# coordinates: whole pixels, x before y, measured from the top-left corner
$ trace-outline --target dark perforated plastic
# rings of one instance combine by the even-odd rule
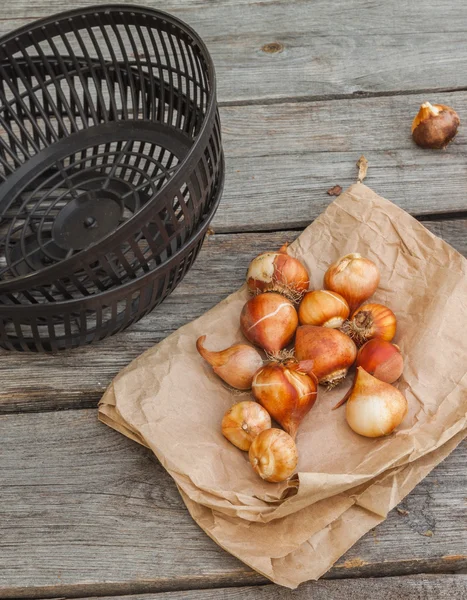
[[[121,6],[102,6],[67,12],[32,24],[0,39],[0,345],[8,349],[53,351],[88,343],[121,330],[151,310],[173,290],[193,262],[221,196],[224,172],[214,70],[208,51],[193,30],[171,16],[144,8]]]

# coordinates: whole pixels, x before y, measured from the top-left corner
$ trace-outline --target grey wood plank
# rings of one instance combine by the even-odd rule
[[[368,182],[375,190],[415,215],[461,211],[467,211],[465,192],[467,183],[466,134],[462,125],[456,139],[446,152],[423,150],[415,146],[410,137],[410,126],[420,104],[427,99],[453,105],[463,119],[467,112],[467,92],[460,92],[328,101],[294,102],[270,105],[224,106],[221,111],[224,147],[226,152],[226,180],[223,201],[212,225],[220,232],[282,229],[305,226],[322,211],[328,201],[326,190],[337,182],[344,188],[355,181],[355,160],[364,152],[370,162]],[[229,72],[224,76],[230,80],[235,76]],[[255,73],[255,81],[261,81],[263,77]],[[288,88],[294,94],[292,81]]]
[[[223,201],[214,221],[214,228],[220,231],[274,230],[280,228],[303,227],[320,213],[327,203],[326,190],[337,182],[344,187],[355,181],[355,161],[363,151],[370,162],[368,184],[413,214],[420,215],[467,210],[465,191],[467,182],[466,135],[462,126],[456,139],[446,152],[421,150],[410,139],[410,124],[421,103],[427,99],[455,106],[463,120],[467,110],[467,91],[382,97],[310,102],[292,102],[270,105],[224,106],[221,112],[227,163],[226,183]],[[409,62],[385,51],[382,18],[388,18],[388,28],[395,36],[401,19],[401,35],[410,35],[410,44],[414,45],[415,12],[419,14],[420,23],[415,29],[432,39],[431,31],[439,30],[449,36],[449,48],[455,48],[455,67],[461,74],[462,50],[452,37],[457,30],[466,39],[459,24],[467,6],[456,0],[457,10],[442,11],[436,2],[427,0],[406,18],[406,3],[399,0],[391,5],[392,19],[388,15],[387,3],[366,4],[359,0],[348,0],[346,7],[336,13],[331,3],[319,2],[310,7],[300,0],[288,3],[276,2],[236,4],[232,1],[181,3],[173,0],[166,8],[184,16],[186,10],[201,28],[215,28],[214,39],[222,45],[231,61],[238,61],[236,32],[224,40],[217,30],[231,27],[247,32],[256,27],[272,27],[274,23],[283,24],[290,11],[291,22],[301,27],[314,39],[330,36],[334,49],[342,43],[339,35],[348,35],[356,25],[366,28],[373,49],[354,62],[359,71],[377,67],[377,57],[385,57],[400,76]],[[290,69],[290,82],[274,65],[273,73],[279,80],[271,80],[263,64],[259,67],[251,56],[246,64],[242,64],[239,75],[231,65],[219,74],[220,83],[231,85],[234,92],[240,88],[240,75],[250,73],[247,89],[255,92],[266,82],[276,91],[285,80],[288,99],[300,99],[300,86],[307,80],[303,73]],[[0,30],[28,20],[31,11],[25,0],[8,6]],[[423,43],[424,61],[429,64],[429,72],[436,75],[438,89],[440,72],[446,72],[446,51],[440,53],[430,46],[430,61],[426,59],[426,42]],[[37,16],[43,16],[67,6],[62,0],[41,0],[35,8]],[[317,34],[307,21],[311,13],[326,33]],[[410,78],[412,88],[422,70],[419,63]],[[351,79],[351,70],[345,66],[341,76],[342,82]],[[314,61],[311,49],[302,62],[305,66]],[[386,70],[380,69],[377,77],[386,82]],[[259,12],[256,18],[246,19],[250,10]],[[232,95],[227,95],[226,104],[238,102]],[[268,102],[272,97],[266,96],[253,101]],[[375,39],[382,49],[374,53]],[[326,81],[325,73],[319,74],[320,81]],[[9,19],[8,15],[20,17],[20,21]],[[443,12],[443,28],[438,27]],[[326,66],[326,73],[335,72]],[[242,48],[250,46],[237,42]],[[360,18],[365,9],[365,20]]]
[[[447,7],[434,0],[423,0],[417,3],[408,3],[404,0],[369,2],[365,0],[344,0],[337,11],[334,3],[320,0],[314,2],[273,0],[262,2],[225,0],[221,2],[203,1],[170,0],[159,6],[190,23],[201,35],[212,52],[219,75],[220,100],[232,102],[297,97],[318,97],[367,92],[393,92],[439,88],[465,87],[464,73],[467,67],[467,41],[466,36],[467,8],[461,0],[452,0]],[[31,5],[27,0],[19,0],[13,3],[3,3],[0,34],[34,19],[72,8],[67,0],[42,0]],[[263,45],[279,42],[283,51],[272,53],[262,51]],[[131,3],[155,6],[154,0],[132,0]],[[96,0],[81,0],[80,6],[94,5]]]
[[[215,234],[208,237],[197,261],[175,293],[149,315],[128,330],[97,345],[65,352],[55,356],[10,353],[0,350],[0,413],[63,409],[95,406],[109,382],[128,362],[184,324],[198,317],[240,286],[250,260],[260,252],[280,247],[286,241],[292,241],[299,235],[298,231],[234,234]],[[467,219],[424,222],[428,228],[442,237],[467,257]]]
[[[156,594],[149,594],[99,598],[99,600],[251,600],[358,600],[437,600],[450,600],[463,598],[467,597],[467,575],[421,575],[385,578],[351,579],[337,581],[325,580],[303,584],[296,590],[292,591],[274,585],[206,590],[171,592]]]
[[[0,457],[0,597],[36,597],[132,594],[184,589],[256,584],[265,580],[221,549],[201,531],[190,518],[171,479],[150,452],[98,422],[95,409],[5,416],[0,417],[0,438],[3,442]],[[466,490],[467,480],[467,445],[465,441],[405,499],[402,505],[408,514],[391,513],[386,521],[359,541],[327,574],[327,578],[391,575],[419,572],[455,572],[467,568]],[[432,537],[423,536],[428,529],[434,533]]]
[[[415,146],[410,135],[411,121],[427,95],[294,103],[285,104],[224,107],[221,112],[227,169],[224,196],[213,225],[217,231],[240,231],[304,227],[326,207],[330,200],[325,191],[337,183],[345,188],[356,180],[355,160],[363,153],[369,161],[367,184],[380,194],[388,198],[412,214],[417,215],[466,210],[467,163],[465,159],[467,134],[462,124],[455,140],[446,151],[426,151]],[[435,95],[436,101],[454,106],[461,116],[467,115],[467,92]]]

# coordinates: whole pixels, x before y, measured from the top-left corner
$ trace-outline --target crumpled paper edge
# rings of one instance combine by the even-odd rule
[[[467,425],[467,413],[462,416],[456,414],[456,420],[448,427],[440,428],[436,442],[431,445],[425,443],[423,430],[414,434],[410,432],[405,438],[400,432],[396,434],[400,448],[400,455],[394,462],[377,472],[368,467],[368,474],[355,475],[355,473],[327,474],[327,487],[329,491],[324,490],[310,494],[309,490],[318,489],[317,483],[322,483],[323,473],[298,473],[300,485],[298,489],[284,489],[282,503],[277,502],[279,498],[263,499],[263,504],[254,505],[249,497],[242,500],[239,494],[229,495],[225,490],[207,489],[186,477],[183,487],[185,494],[193,500],[204,504],[210,508],[253,521],[268,522],[285,516],[332,495],[339,494],[370,481],[388,468],[399,466],[415,460],[441,446]],[[176,469],[151,440],[144,440],[144,436],[130,425],[131,415],[119,415],[114,394],[114,384],[133,366],[131,362],[115,379],[101,400],[99,411],[108,417],[108,413],[104,408],[108,402],[116,409],[119,422],[124,422],[141,443],[151,448],[168,471],[178,473]],[[355,184],[342,194],[359,202],[362,196],[377,197],[382,207],[386,204],[394,209],[394,204],[376,195],[373,191],[362,184]],[[413,226],[426,244],[446,244],[427,230],[419,222],[407,215],[413,222]],[[439,407],[437,413],[438,418],[442,411],[457,410],[457,399],[448,394]],[[142,355],[154,352],[183,332],[183,327],[168,338]],[[464,270],[466,260],[452,248],[457,268]],[[296,254],[300,243],[300,235],[290,246],[291,254]],[[216,306],[215,309],[224,304],[228,305],[239,292],[235,292]],[[467,386],[467,372],[460,382]],[[318,219],[325,219],[328,213],[327,209]],[[286,485],[296,487],[296,481]],[[458,396],[458,390],[454,389],[453,394]],[[333,204],[339,205],[339,197]]]
[[[286,587],[293,589],[305,581],[318,579],[331,568],[333,564],[364,535],[384,520],[390,511],[467,437],[467,429],[450,439],[445,445],[417,460],[377,480],[356,497],[352,506],[288,554],[279,558],[245,554],[245,544],[241,545],[241,552],[236,551],[239,545],[238,538],[234,546],[217,534],[221,529],[226,516],[192,501],[180,490],[181,495],[191,516],[206,534],[224,549],[273,582]],[[368,510],[365,505],[368,495],[381,497],[381,514]],[[237,519],[238,527],[247,528],[251,536],[255,537],[255,523],[245,523]],[[300,510],[306,528],[307,513],[313,506]],[[212,526],[214,516],[217,521],[216,525]]]

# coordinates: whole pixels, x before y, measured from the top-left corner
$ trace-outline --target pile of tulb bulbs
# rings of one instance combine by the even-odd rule
[[[341,384],[353,364],[357,365],[352,388],[334,408],[346,404],[346,421],[354,433],[373,438],[390,434],[401,423],[407,412],[407,400],[393,384],[403,372],[403,360],[400,350],[392,341],[396,332],[396,316],[387,306],[367,302],[379,285],[380,275],[378,268],[372,261],[356,253],[345,256],[329,267],[324,277],[324,290],[309,291],[309,275],[304,265],[288,254],[285,246],[278,251],[264,253],[252,260],[247,273],[247,285],[252,295],[243,308],[240,318],[241,332],[250,343],[264,351],[265,357],[254,347],[246,344],[237,344],[221,351],[210,351],[205,348],[206,335],[197,339],[197,350],[219,376],[230,386],[239,390],[251,390],[255,400],[240,401],[227,411],[222,421],[222,433],[235,447],[248,452],[252,468],[266,481],[279,482],[288,479],[297,468],[298,456],[295,439],[299,425],[316,402],[319,384],[329,389]],[[283,428],[272,427],[272,419]],[[294,350],[288,349],[295,337]]]

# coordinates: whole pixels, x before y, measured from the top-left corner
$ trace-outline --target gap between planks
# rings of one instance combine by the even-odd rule
[[[36,597],[101,595],[245,585],[266,583],[265,579],[228,554],[202,533],[189,516],[172,480],[151,452],[98,422],[95,409],[87,411],[57,412],[52,414],[7,416],[0,418],[2,446],[1,461],[2,485],[0,489],[0,597]],[[447,573],[467,571],[466,532],[458,523],[464,523],[467,509],[465,501],[467,446],[464,442],[419,484],[401,503],[404,514],[392,510],[386,520],[356,543],[328,572],[324,579],[335,579],[421,573]],[[424,536],[428,529],[434,534],[430,537]]]
[[[230,234],[221,233],[208,236],[198,259],[178,289],[158,308],[127,330],[94,346],[90,346],[54,355],[40,354],[22,354],[0,351],[0,373],[3,385],[0,391],[0,415],[27,412],[36,413],[75,409],[94,408],[109,383],[119,370],[140,354],[169,335],[184,324],[197,318],[240,286],[251,258],[259,253],[280,247],[284,242],[291,242],[299,235],[297,230],[273,232]],[[467,219],[423,221],[425,226],[467,256]],[[86,370],[86,378],[82,377],[83,364]],[[204,281],[204,286],[200,289],[199,281]]]
[[[229,230],[222,229],[218,232],[214,228],[210,228],[209,233],[220,236],[248,234],[261,234],[265,233],[274,234],[293,232],[301,233],[304,229],[304,227],[299,225],[286,227],[267,229],[245,229],[241,228]],[[442,213],[428,213],[419,215],[413,214],[412,216],[422,223],[430,222],[461,221],[467,221],[467,210],[463,211],[446,211]]]
[[[431,599],[446,600],[467,596],[467,575],[443,575],[439,576],[426,574],[397,577],[371,578],[367,579],[331,581],[322,580],[304,583],[296,590],[290,590],[270,584],[266,585],[203,589],[186,591],[179,591],[164,593],[109,596],[89,596],[80,600],[89,600],[93,598],[101,600],[216,600],[221,597],[225,600],[246,600],[261,597],[262,600],[287,600],[293,598],[297,600],[313,598],[313,600],[381,600],[416,600],[428,597],[428,592]],[[56,600],[66,600],[64,597]]]
[[[384,600],[397,600],[401,597],[405,600],[418,600],[426,596],[388,596],[388,589],[395,582],[400,583],[398,593],[407,591],[404,584],[414,583],[418,580],[428,580],[431,585],[446,578],[457,591],[464,590],[467,597],[467,558],[464,567],[444,570],[439,569],[429,570],[420,569],[395,571],[390,574],[376,574],[335,577],[325,575],[319,580],[302,583],[296,590],[290,590],[272,583],[257,573],[245,573],[243,582],[238,579],[230,581],[221,577],[210,585],[205,581],[201,584],[197,584],[196,580],[190,580],[183,584],[162,586],[148,582],[137,581],[120,584],[105,583],[56,586],[49,586],[41,588],[19,588],[10,590],[0,589],[0,600],[66,600],[72,598],[78,600],[160,600],[205,600],[218,598],[221,592],[224,599],[254,598],[258,592],[263,600],[288,600],[288,598],[321,600],[321,596],[316,596],[314,587],[326,590],[329,595],[322,596],[322,600],[355,599],[348,595],[349,587],[360,587],[368,584],[368,596],[357,595],[359,600],[371,599],[377,600],[377,596],[370,593],[383,582],[385,590]],[[431,599],[440,598],[452,599],[460,596],[430,596]],[[334,594],[339,592],[343,594],[337,598]],[[416,586],[415,592],[420,594],[420,589]]]
[[[363,99],[382,98],[398,96],[408,96],[424,94],[441,94],[467,91],[467,86],[461,86],[457,87],[449,87],[418,89],[409,89],[377,91],[375,92],[361,90],[357,90],[349,93],[295,96],[285,96],[278,98],[263,98],[239,100],[220,100],[217,104],[221,107],[259,106],[263,105],[267,106],[272,105],[303,103],[310,103],[323,101],[330,102],[344,100],[354,100]]]

